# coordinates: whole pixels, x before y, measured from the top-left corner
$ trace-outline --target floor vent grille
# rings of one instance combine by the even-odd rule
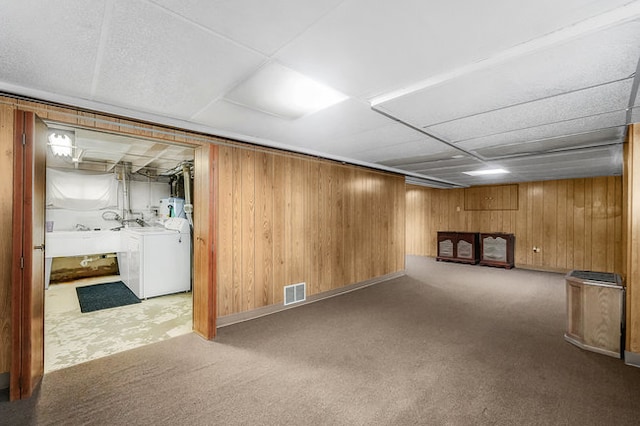
[[[287,286],[284,287],[284,305],[287,305],[304,301],[306,298],[306,283],[302,282],[304,283],[300,283]]]

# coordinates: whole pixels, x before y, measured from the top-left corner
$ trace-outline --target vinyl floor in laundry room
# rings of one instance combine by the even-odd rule
[[[50,285],[45,294],[45,372],[57,370],[116,353],[192,332],[192,293],[180,293],[143,300],[142,303],[85,313],[81,313],[75,287],[117,281],[120,276],[108,276]]]

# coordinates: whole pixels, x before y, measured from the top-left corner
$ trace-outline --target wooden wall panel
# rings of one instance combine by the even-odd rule
[[[624,208],[624,225],[623,229],[626,253],[625,262],[626,290],[626,345],[625,350],[640,355],[640,291],[636,287],[640,286],[640,172],[635,171],[635,166],[640,165],[640,125],[635,124],[630,127],[628,135],[628,140],[624,148],[624,190],[623,194]]]
[[[217,247],[233,247],[233,150],[228,147],[219,147],[219,164],[218,179],[219,183],[218,198],[218,219],[219,223]],[[232,312],[234,283],[233,260],[233,250],[222,250],[218,249],[218,309],[219,315],[225,315]]]
[[[274,177],[273,162],[273,156],[263,153],[256,153],[255,181],[256,189],[255,212],[256,216],[255,225],[256,229],[255,276],[255,307],[267,306],[273,303],[273,242],[272,238],[273,230],[273,181]]]
[[[216,333],[215,321],[217,306],[216,295],[212,283],[216,275],[216,269],[214,241],[214,229],[212,225],[217,217],[214,207],[217,195],[213,192],[218,179],[215,172],[218,147],[211,145],[205,145],[195,150],[194,167],[195,176],[194,183],[194,210],[193,245],[194,249],[193,264],[193,330],[207,339],[212,339]]]
[[[0,206],[0,373],[9,372],[11,364],[11,298],[12,241],[13,187],[13,122],[13,108],[5,105],[0,105],[0,182],[0,196],[3,201]]]
[[[284,285],[307,282],[307,295],[313,295],[404,269],[405,238],[404,234],[405,200],[404,179],[398,176],[301,156],[257,151],[243,148],[223,148],[220,155],[219,182],[220,203],[228,204],[220,207],[218,227],[220,316],[250,311],[261,306],[282,303]],[[241,303],[228,303],[229,295],[240,295]],[[230,276],[234,277],[232,290],[222,282]],[[237,245],[242,261],[237,261]]]
[[[623,273],[623,262],[622,181],[620,177],[597,177],[582,179],[518,183],[518,210],[457,210],[464,200],[460,189],[444,190],[407,185],[405,194],[406,212],[406,253],[436,257],[436,236],[438,231],[487,232],[502,232],[515,234],[516,243],[515,258],[516,266],[555,271],[568,271],[574,269],[614,272]],[[489,189],[484,187],[483,192],[490,193]],[[534,252],[533,247],[540,248],[539,252]]]
[[[240,291],[241,299],[240,306],[243,311],[254,309],[255,285],[255,252],[256,248],[255,235],[255,160],[254,150],[242,150],[240,157],[240,173],[238,176],[240,182],[240,194],[239,198],[241,204],[239,210],[241,227],[240,248],[241,257],[240,270]]]

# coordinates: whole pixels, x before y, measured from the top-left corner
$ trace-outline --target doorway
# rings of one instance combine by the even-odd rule
[[[45,181],[45,158],[47,146],[47,125],[33,112],[15,108],[12,112],[14,117],[13,130],[13,196],[11,204],[12,217],[11,266],[11,345],[10,400],[29,398],[42,378],[44,367],[44,321]],[[185,141],[185,145],[194,148],[194,208],[193,243],[192,307],[193,311],[193,332],[208,340],[213,339],[216,334],[216,258],[214,250],[216,216],[217,178],[215,170],[218,151],[214,138],[202,137],[195,139],[169,129],[165,130],[142,123],[133,125],[129,122],[121,126],[110,117],[102,117],[93,124],[102,129],[105,122],[110,123],[109,128],[114,136],[137,134],[149,134],[158,131],[167,135],[161,137],[170,140]],[[75,116],[79,111],[68,110],[68,116]],[[38,111],[43,108],[35,104],[34,110]]]
[[[47,143],[46,239],[45,260],[45,373],[119,352],[191,332],[193,327],[193,301],[191,289],[191,250],[184,269],[189,278],[188,285],[153,293],[150,289],[155,283],[148,279],[146,294],[140,292],[141,269],[153,270],[174,262],[171,252],[162,257],[147,256],[137,272],[129,274],[130,264],[126,259],[131,256],[127,235],[162,235],[169,233],[163,226],[171,216],[188,222],[192,217],[192,180],[194,176],[194,150],[192,146],[170,144],[149,139],[137,138],[47,122],[50,137]],[[77,289],[102,288],[113,283],[123,283],[134,291],[141,302],[83,313]],[[133,280],[132,274],[137,274],[138,286],[134,288]],[[187,237],[190,245],[193,235],[191,231]]]

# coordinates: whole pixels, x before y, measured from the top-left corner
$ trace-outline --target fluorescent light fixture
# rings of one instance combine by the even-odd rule
[[[465,156],[461,154],[456,154],[458,155],[454,155],[450,158],[456,159],[460,159],[465,157]]]
[[[485,175],[502,174],[510,173],[510,172],[504,169],[499,168],[497,169],[488,169],[471,171],[463,172],[465,174],[472,176],[481,176]]]
[[[314,81],[300,73],[275,62],[270,62],[259,70],[253,75],[228,93],[224,98],[232,102],[249,108],[288,119],[296,119],[329,107],[345,100],[347,96],[329,87]]]
[[[55,156],[68,157],[72,157],[73,145],[72,134],[63,131],[55,130],[49,133],[48,139],[50,148],[52,152]]]

